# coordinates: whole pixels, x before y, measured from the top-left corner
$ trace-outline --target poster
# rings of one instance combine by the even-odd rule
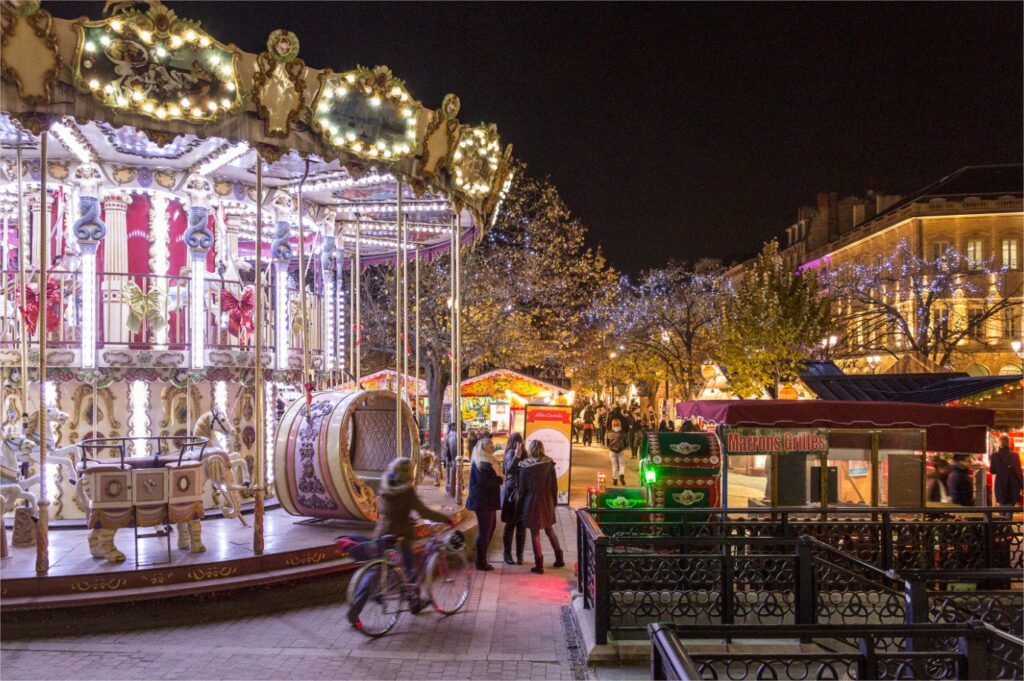
[[[539,440],[543,443],[546,455],[553,459],[558,480],[558,504],[569,504],[571,456],[571,431],[572,407],[568,405],[538,405],[528,404],[526,408],[526,414],[524,434],[527,450],[533,440]]]

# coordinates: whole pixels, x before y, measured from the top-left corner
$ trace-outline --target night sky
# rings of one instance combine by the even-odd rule
[[[283,27],[297,32],[306,64],[343,70],[357,65],[388,64],[426,106],[437,107],[447,91],[461,96],[463,123],[495,122],[504,140],[535,174],[548,175],[614,266],[633,271],[675,258],[722,257],[728,260],[748,255],[795,220],[797,206],[813,203],[817,191],[908,193],[966,164],[1020,162],[1022,153],[1022,3],[674,4],[371,4],[282,2],[167,2],[182,16],[199,20],[213,36],[251,52],[263,51],[269,31]],[[59,17],[99,16],[103,3],[43,3]]]

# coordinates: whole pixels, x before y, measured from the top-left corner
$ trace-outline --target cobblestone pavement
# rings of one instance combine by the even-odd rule
[[[462,612],[445,619],[429,610],[415,617],[405,612],[391,634],[373,641],[348,626],[340,588],[326,590],[327,594],[305,604],[287,603],[269,610],[256,602],[263,598],[282,600],[282,594],[243,593],[215,604],[166,602],[131,606],[134,618],[146,620],[138,625],[128,616],[122,629],[106,633],[76,633],[91,628],[89,620],[75,621],[77,629],[59,638],[12,639],[8,629],[0,646],[0,675],[7,681],[22,679],[405,679],[573,679],[561,617],[561,607],[568,604],[576,546],[574,517],[568,508],[560,508],[557,529],[569,566],[559,570],[548,569],[542,577],[529,573],[530,562],[520,567],[502,564],[500,522],[489,556],[496,569],[488,573],[475,572],[471,598]],[[554,559],[545,541],[547,563]],[[119,617],[114,610],[103,618]]]

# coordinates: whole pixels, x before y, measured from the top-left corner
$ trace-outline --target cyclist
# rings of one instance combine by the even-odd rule
[[[428,603],[419,598],[415,575],[415,562],[411,546],[413,534],[413,521],[410,514],[414,511],[420,518],[454,525],[454,519],[425,505],[416,494],[414,483],[414,465],[409,458],[399,458],[392,461],[382,479],[379,500],[380,516],[375,529],[375,539],[390,534],[397,539],[402,555],[403,566],[408,582],[416,592],[410,598],[410,610],[415,614],[421,611]],[[369,596],[372,585],[372,576],[368,575],[357,587],[356,594],[348,612],[348,620],[357,629],[362,627],[359,616]]]

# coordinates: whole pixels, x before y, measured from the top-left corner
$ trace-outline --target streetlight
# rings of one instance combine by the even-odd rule
[[[866,357],[867,363],[873,374],[882,361],[882,357],[879,355],[870,355]]]
[[[1014,353],[1020,358],[1024,359],[1024,352],[1022,352],[1022,341],[1019,339],[1014,339],[1011,343],[1011,347]]]

